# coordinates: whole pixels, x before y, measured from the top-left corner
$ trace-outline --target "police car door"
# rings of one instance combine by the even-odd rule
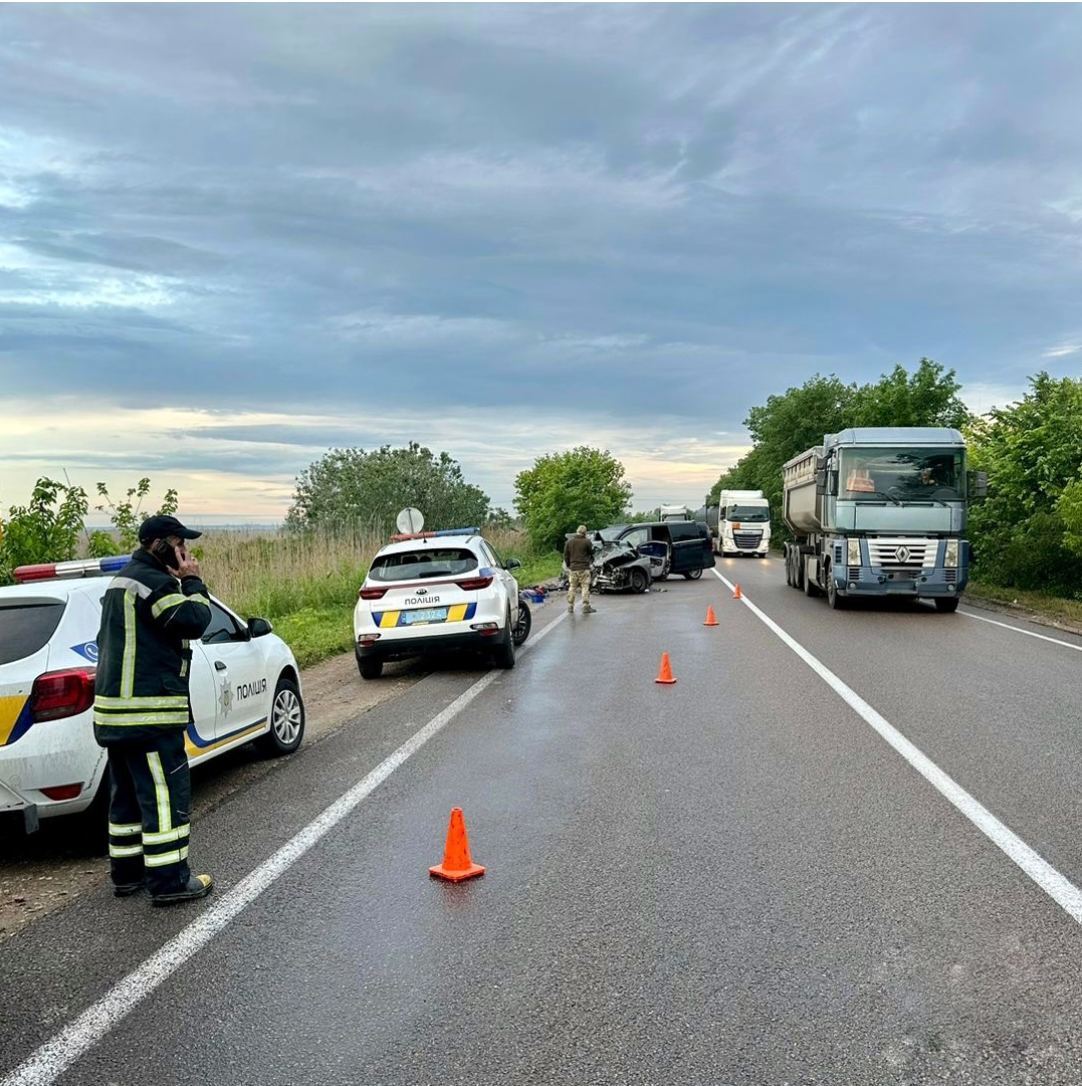
[[[257,735],[256,725],[266,721],[269,696],[266,671],[259,647],[253,643],[245,626],[215,600],[211,601],[212,619],[198,647],[208,662],[215,688],[216,709],[213,730],[213,740],[220,741],[239,736],[245,730]],[[200,726],[200,734],[204,739],[211,738],[203,734]]]

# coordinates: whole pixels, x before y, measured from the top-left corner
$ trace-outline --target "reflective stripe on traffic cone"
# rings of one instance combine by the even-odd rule
[[[456,882],[485,874],[485,867],[472,862],[462,808],[452,808],[447,834],[443,862],[438,865],[429,868],[430,875],[450,881]]]

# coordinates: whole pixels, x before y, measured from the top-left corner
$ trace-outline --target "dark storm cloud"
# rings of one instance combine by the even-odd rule
[[[0,11],[0,368],[9,393],[41,396],[43,388],[108,392],[117,403],[338,413],[443,415],[480,407],[622,420],[628,428],[663,414],[712,431],[737,429],[748,405],[820,369],[858,380],[929,353],[974,382],[1014,387],[1041,364],[1076,372],[1080,352],[1042,357],[1082,336],[1082,129],[1077,123],[1082,11],[1066,7],[545,7],[163,6],[7,7]],[[317,433],[302,429],[282,443],[303,445]]]

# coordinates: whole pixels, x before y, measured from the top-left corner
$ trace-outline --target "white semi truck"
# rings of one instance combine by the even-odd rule
[[[956,611],[968,578],[970,548],[964,537],[968,499],[982,496],[987,484],[984,473],[967,476],[964,439],[958,430],[944,428],[894,427],[886,428],[852,428],[824,437],[824,442],[789,460],[783,467],[783,517],[794,538],[785,547],[787,583],[811,596],[825,594],[831,608],[842,608],[850,598],[888,595],[933,600],[937,611]]]
[[[756,555],[762,559],[768,554],[771,534],[769,503],[761,490],[722,490],[719,497],[717,535],[717,553],[723,556]]]
[[[686,521],[691,519],[691,515],[687,507],[683,505],[661,505],[659,512],[659,517],[661,522],[677,521]]]

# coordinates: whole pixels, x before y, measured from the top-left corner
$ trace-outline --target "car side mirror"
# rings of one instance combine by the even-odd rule
[[[273,626],[268,620],[258,617],[252,617],[247,620],[247,626],[250,637],[255,638],[268,635],[273,632]]]
[[[969,494],[972,499],[980,500],[988,497],[988,473],[985,471],[974,471],[969,473]]]
[[[504,562],[504,569],[508,571],[514,570],[522,567],[522,562],[515,558],[510,558]]]

